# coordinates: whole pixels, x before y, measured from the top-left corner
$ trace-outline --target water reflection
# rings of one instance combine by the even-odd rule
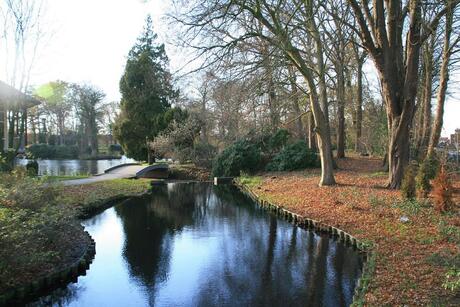
[[[64,291],[56,292],[38,302],[67,306],[326,306],[345,306],[350,304],[356,281],[360,274],[361,260],[355,251],[326,236],[321,236],[300,229],[276,218],[257,208],[245,197],[230,187],[216,187],[206,184],[170,184],[166,187],[156,187],[152,196],[131,200],[106,211],[100,215],[84,223],[96,241],[97,253],[88,275],[80,278],[78,284],[71,285]]]
[[[131,163],[135,161],[124,156],[120,159],[100,160],[37,160],[39,167],[39,175],[68,176],[72,176],[84,174],[93,174],[91,175],[102,173],[107,169],[113,166],[125,163]],[[28,161],[27,159],[18,159],[17,162],[20,165],[26,165]]]

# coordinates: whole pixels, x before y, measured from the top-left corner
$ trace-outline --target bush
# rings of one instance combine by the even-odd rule
[[[313,167],[317,165],[318,161],[316,153],[310,150],[307,145],[304,141],[300,141],[293,144],[288,145],[275,156],[272,160],[267,166],[266,169],[270,171],[291,171],[299,169],[303,169],[309,167]]]
[[[59,194],[59,190],[57,187],[47,183],[42,182],[35,178],[28,177],[26,169],[22,167],[15,169],[11,174],[7,174],[0,176],[0,207],[7,207],[17,209],[25,209],[37,211],[48,205],[57,205],[56,200]]]
[[[261,160],[261,152],[259,148],[247,140],[240,140],[227,148],[215,158],[213,165],[213,176],[239,176],[241,171],[248,172],[253,172],[259,169]]]
[[[429,166],[427,160],[424,160],[420,166],[418,170],[416,178],[415,177],[416,182],[416,186],[418,198],[426,198],[428,195],[431,189],[430,179],[428,175],[428,170]]]
[[[118,153],[120,154],[124,154],[122,147],[120,144],[111,144],[110,146],[109,144],[108,150],[110,154]]]
[[[149,148],[154,154],[156,158],[163,158],[168,157],[183,163],[199,160],[206,157],[206,153],[201,150],[207,151],[196,142],[196,140],[200,133],[203,123],[196,114],[192,113],[190,116],[180,121],[175,120],[171,121],[167,129],[163,131],[151,142],[149,142]]]
[[[276,133],[269,138],[268,144],[269,150],[273,152],[277,152],[284,148],[289,140],[290,134],[287,130],[283,129],[279,129]]]
[[[74,145],[72,146],[56,145],[38,144],[34,144],[27,147],[27,157],[35,159],[77,159],[79,152],[78,146]]]
[[[29,161],[26,165],[26,169],[29,176],[36,176],[38,175],[39,167],[38,162],[35,160],[31,160],[33,161]]]
[[[192,155],[192,160],[197,166],[208,167],[212,167],[212,161],[215,156],[216,156],[217,152],[217,148],[208,143],[198,142],[198,143],[194,145],[194,149]]]
[[[13,150],[9,150],[5,152],[4,151],[0,151],[0,172],[8,172],[14,169],[14,161],[16,156],[16,152]]]
[[[451,210],[453,206],[452,194],[453,188],[451,183],[450,178],[446,170],[444,165],[442,165],[438,174],[433,182],[433,193],[434,207],[436,211],[441,212],[445,212]]]
[[[403,198],[407,200],[414,199],[415,197],[416,191],[416,187],[415,178],[417,171],[417,165],[413,163],[410,164],[410,165],[406,167],[401,185],[401,191]]]

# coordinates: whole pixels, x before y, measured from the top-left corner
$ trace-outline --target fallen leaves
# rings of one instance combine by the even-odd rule
[[[458,214],[450,216],[441,216],[430,207],[423,207],[410,216],[409,222],[401,223],[400,218],[406,214],[403,206],[399,205],[401,201],[399,191],[385,189],[387,177],[385,173],[379,172],[381,161],[377,159],[364,158],[349,158],[338,161],[340,170],[335,173],[337,185],[329,187],[318,187],[319,175],[318,170],[287,173],[266,174],[258,187],[254,187],[262,197],[279,204],[300,215],[321,221],[326,224],[338,227],[360,239],[371,240],[378,244],[376,273],[366,297],[366,304],[371,305],[428,305],[443,297],[443,304],[450,304],[453,294],[442,287],[442,281],[447,271],[444,267],[429,263],[426,259],[436,253],[447,250],[459,254],[459,245],[444,240],[439,232],[438,225],[441,219],[447,220],[450,225],[460,225]],[[460,183],[457,177],[454,183],[454,199],[460,199]]]

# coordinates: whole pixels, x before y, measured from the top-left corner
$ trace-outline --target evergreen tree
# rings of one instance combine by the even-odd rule
[[[115,124],[114,131],[115,136],[123,147],[128,156],[138,160],[146,160],[147,156],[146,140],[152,140],[162,130],[166,127],[164,114],[170,107],[171,100],[177,96],[177,92],[173,88],[171,81],[171,75],[168,70],[169,61],[163,44],[156,43],[157,36],[152,29],[152,20],[149,15],[146,20],[146,24],[143,32],[129,53],[124,73],[120,81],[120,90],[122,97],[120,105],[121,113]]]

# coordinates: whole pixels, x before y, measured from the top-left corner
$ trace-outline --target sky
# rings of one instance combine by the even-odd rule
[[[151,14],[154,22],[154,30],[159,36],[159,40],[166,43],[171,40],[171,34],[168,30],[168,24],[162,18],[167,11],[167,0],[47,0],[45,23],[47,27],[50,37],[43,42],[32,72],[30,83],[35,86],[54,80],[62,80],[79,83],[84,82],[90,83],[106,92],[108,101],[119,100],[120,96],[118,88],[119,80],[123,72],[127,54],[135,42],[142,30],[147,14]],[[443,136],[447,136],[460,126],[460,96],[459,83],[450,83],[452,94],[446,102]],[[170,44],[166,44],[167,52],[171,62],[171,70],[176,71],[186,60],[182,52]],[[457,73],[452,79],[460,81],[460,77]]]

